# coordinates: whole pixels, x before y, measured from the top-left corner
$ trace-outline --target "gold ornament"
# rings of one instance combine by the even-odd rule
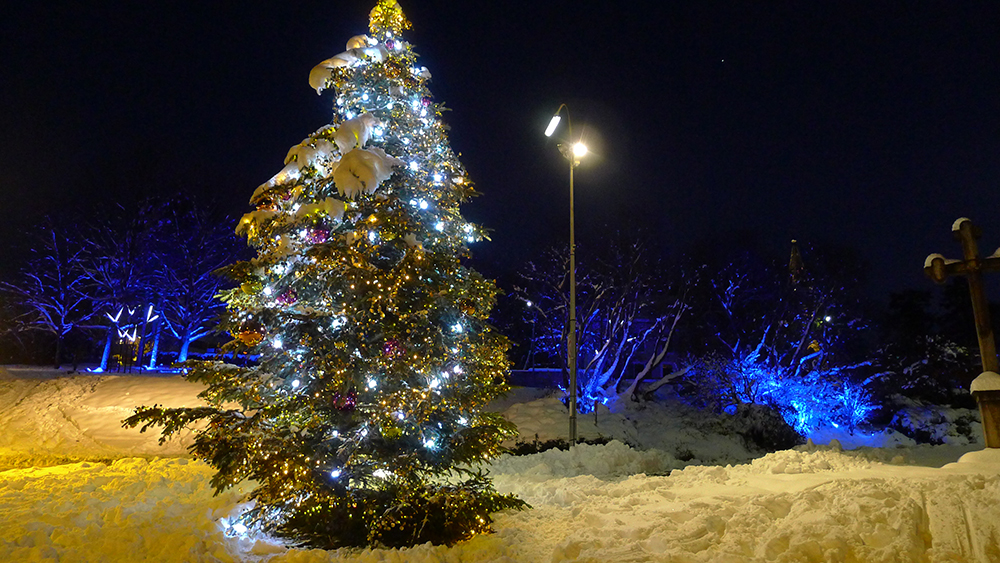
[[[396,0],[379,0],[375,7],[371,10],[369,27],[370,31],[373,35],[380,35],[388,31],[391,35],[397,36],[404,30],[411,29],[412,25],[406,18],[401,8]]]

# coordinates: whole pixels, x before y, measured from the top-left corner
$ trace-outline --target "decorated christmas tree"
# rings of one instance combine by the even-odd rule
[[[346,51],[318,64],[308,79],[317,92],[334,89],[334,120],[289,150],[282,170],[252,194],[256,210],[245,215],[237,227],[258,255],[227,270],[239,286],[221,295],[229,310],[223,326],[235,337],[226,350],[259,360],[243,367],[219,361],[194,363],[186,378],[206,384],[208,407],[171,409],[141,406],[125,424],[163,427],[164,440],[184,426],[202,424],[191,451],[218,469],[212,483],[217,492],[251,479],[253,507],[235,525],[272,533],[301,544],[326,548],[354,545],[404,546],[427,542],[450,543],[490,530],[491,512],[526,506],[518,498],[498,494],[477,465],[499,454],[514,428],[498,414],[483,411],[488,402],[504,392],[508,342],[486,323],[496,293],[495,285],[461,263],[469,244],[485,238],[482,228],[463,219],[458,205],[476,192],[448,142],[440,104],[434,103],[427,85],[429,74],[401,33],[411,27],[395,0],[380,0],[370,14],[370,34],[350,38]]]

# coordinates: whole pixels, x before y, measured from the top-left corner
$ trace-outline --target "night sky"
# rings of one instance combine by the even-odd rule
[[[1000,5],[995,2],[589,2],[554,0],[483,2],[399,1],[415,27],[407,36],[433,75],[431,90],[449,109],[450,140],[483,195],[464,207],[466,217],[493,229],[493,242],[475,246],[475,266],[491,277],[502,276],[546,247],[568,239],[568,173],[566,162],[541,132],[560,102],[569,104],[575,132],[583,133],[595,153],[576,172],[578,236],[586,245],[619,228],[643,227],[675,254],[714,237],[720,250],[749,238],[784,253],[790,239],[856,249],[869,267],[869,292],[878,298],[903,288],[930,288],[922,273],[923,257],[934,251],[956,258],[961,250],[949,234],[953,219],[967,215],[984,228],[981,251],[989,255],[1000,243]],[[372,1],[298,1],[258,3],[182,2],[63,3],[19,2],[0,11],[0,183],[6,201],[0,236],[11,241],[43,215],[100,201],[123,201],[182,190],[211,198],[232,214],[244,213],[253,190],[280,169],[288,148],[331,120],[331,93],[318,96],[306,83],[313,65],[344,50],[348,37],[365,32]],[[0,249],[0,275],[14,264],[10,251]],[[1000,299],[1000,274],[988,284],[992,299]]]

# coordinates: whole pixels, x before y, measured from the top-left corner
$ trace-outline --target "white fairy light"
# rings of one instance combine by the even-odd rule
[[[362,101],[368,101],[369,97],[370,96],[366,93],[363,93],[361,97]]]
[[[386,479],[391,475],[387,470],[383,469],[377,469],[371,474],[375,477],[381,479]]]
[[[423,444],[425,448],[430,449],[434,449],[436,446],[436,442],[433,438],[429,438],[425,440]]]
[[[292,381],[291,385],[293,389],[298,388],[300,385],[300,380],[297,379]]]
[[[273,294],[273,289],[269,286],[265,286],[263,289],[263,293],[265,296],[269,296]]]
[[[435,173],[437,174],[434,174],[433,178],[435,182],[441,182],[443,178],[441,174],[439,173]]]
[[[457,374],[462,374],[463,372],[463,370],[461,366],[456,365],[453,369],[452,371]]]
[[[282,340],[279,338],[277,338],[272,341],[272,347],[276,349],[281,349],[283,346]]]
[[[456,324],[452,326],[452,331],[456,333],[462,333],[463,331],[463,327],[460,323],[456,323]]]
[[[429,204],[426,200],[422,199],[419,202],[419,207],[422,211],[427,209]]]
[[[457,422],[461,425],[465,426],[466,425],[468,424],[468,420],[464,417],[460,417]]]
[[[439,232],[443,231],[445,226],[444,222],[440,221],[436,223],[435,228]]]
[[[369,390],[376,389],[377,387],[377,383],[374,379],[370,378],[367,381],[367,387]]]
[[[336,469],[330,472],[330,474],[331,478],[336,479],[340,477],[342,473],[341,469]]]
[[[409,167],[410,169],[415,171],[418,170],[419,166],[417,162],[415,161],[411,161],[409,165]]]

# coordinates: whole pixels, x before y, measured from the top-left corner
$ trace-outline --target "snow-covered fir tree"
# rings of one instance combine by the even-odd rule
[[[140,407],[126,424],[163,427],[164,439],[186,424],[204,423],[191,450],[218,469],[212,484],[220,491],[249,479],[256,484],[249,496],[255,503],[239,523],[316,547],[452,543],[489,530],[493,511],[526,506],[517,498],[498,494],[476,465],[501,453],[501,441],[513,435],[513,426],[497,414],[483,411],[488,402],[504,392],[508,342],[486,323],[496,293],[495,285],[461,263],[469,244],[485,238],[482,228],[463,219],[458,205],[476,192],[449,144],[441,111],[427,87],[429,75],[401,34],[410,25],[395,0],[380,0],[370,14],[370,34],[350,38],[346,51],[318,64],[308,79],[317,92],[334,89],[334,119],[290,150],[282,170],[252,194],[256,210],[244,216],[237,227],[258,255],[228,271],[240,286],[223,294],[229,310],[224,326],[235,336],[227,348],[260,357],[256,365],[240,366],[219,362],[197,363],[186,378],[204,383],[209,407],[180,409]]]

